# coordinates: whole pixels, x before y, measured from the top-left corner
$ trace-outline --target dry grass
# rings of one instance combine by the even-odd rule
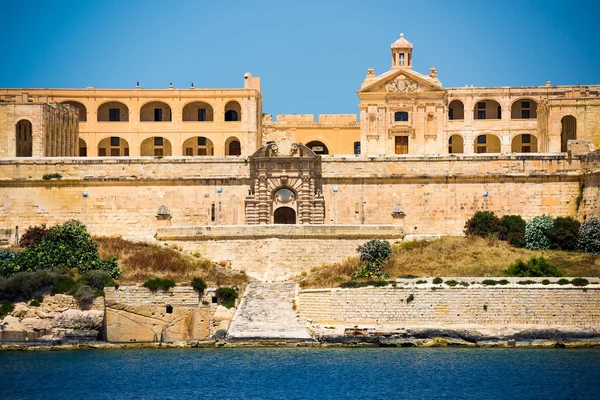
[[[246,274],[236,272],[205,259],[194,257],[168,247],[128,241],[120,238],[106,237],[95,237],[94,240],[98,243],[99,253],[101,258],[117,257],[119,267],[124,271],[119,283],[139,283],[151,278],[173,279],[178,282],[188,282],[195,278],[203,278],[208,284],[225,285],[235,285],[247,282]]]
[[[385,269],[392,278],[408,275],[427,277],[443,276],[448,277],[496,277],[505,275],[504,271],[518,259],[527,260],[533,256],[538,257],[542,255],[552,263],[564,269],[566,276],[600,276],[600,257],[584,253],[557,251],[536,251],[511,247],[507,243],[498,240],[473,237],[448,237],[429,242],[410,242],[393,245],[393,254]],[[325,265],[312,271],[301,282],[302,287],[338,287],[340,282],[349,280],[352,273],[359,268],[359,257],[352,257],[340,263]]]

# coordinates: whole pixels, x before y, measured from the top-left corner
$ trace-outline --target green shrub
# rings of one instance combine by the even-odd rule
[[[59,278],[57,275],[48,271],[36,271],[38,272],[19,273],[7,278],[0,278],[0,301],[18,302],[30,300],[40,295],[49,293]]]
[[[437,277],[433,279],[432,283],[435,284],[439,284],[443,283],[443,279],[439,277]]]
[[[564,275],[563,270],[548,261],[542,256],[538,258],[534,257],[531,258],[526,262],[519,259],[508,268],[505,272],[508,276],[523,277],[560,277]]]
[[[104,270],[113,278],[118,278],[122,272],[118,267],[115,258],[103,260],[99,258],[97,245],[91,238],[84,225],[75,220],[70,220],[49,230],[48,234],[44,236],[39,236],[23,251],[18,253],[7,265],[3,261],[0,265],[0,272],[4,277],[19,272],[30,272],[40,270],[52,270],[65,271],[74,268],[81,274],[94,270]]]
[[[483,280],[482,283],[484,285],[490,286],[501,285],[505,285],[509,284],[509,281],[505,279],[500,280],[486,279],[487,280]]]
[[[507,241],[511,245],[515,247],[525,247],[525,239],[526,223],[521,216],[517,215],[506,215],[501,217],[499,222],[500,226],[499,235],[500,240]]]
[[[553,222],[553,226],[549,233],[552,249],[565,250],[571,251],[576,249],[579,240],[580,222],[570,217],[556,217]]]
[[[53,287],[52,286],[51,294],[62,294],[67,293],[72,290],[75,285],[75,280],[68,276],[64,275],[60,275],[57,280]]]
[[[407,297],[406,302],[408,304],[409,304],[413,301],[414,301],[415,298],[413,294],[411,294]]]
[[[541,281],[542,285],[549,285],[551,283],[550,280],[546,279],[545,279]]]
[[[166,291],[176,286],[175,280],[156,278],[150,279],[143,283],[143,286],[147,288],[151,291],[155,292],[159,290]]]
[[[571,284],[574,286],[586,286],[590,283],[589,282],[587,279],[583,278],[575,278],[571,280]]]
[[[93,303],[96,297],[96,291],[88,285],[83,284],[81,285],[77,285],[74,289],[70,294],[76,299],[80,307],[85,309],[90,307]]]
[[[207,287],[207,285],[203,279],[199,278],[194,278],[191,283],[191,285],[198,293],[202,294]]]
[[[595,218],[591,218],[586,220],[581,224],[579,232],[579,239],[577,247],[578,249],[587,253],[596,254],[600,254],[600,220]]]
[[[518,281],[517,284],[521,285],[525,285],[536,284],[537,282],[533,280],[521,280],[523,281]]]
[[[475,213],[473,217],[465,222],[464,233],[468,236],[474,236],[487,237],[497,235],[500,230],[500,221],[494,213],[489,211],[480,211]]]
[[[417,283],[415,284],[426,284],[427,282],[427,280],[419,280],[415,282]]]
[[[37,226],[29,227],[21,237],[20,236],[19,243],[20,247],[24,247],[25,248],[29,246],[35,242],[47,236],[51,230],[51,228],[48,228],[45,224],[41,224],[43,225]]]
[[[486,313],[488,309],[488,305],[486,304],[483,305],[483,309]]]
[[[445,281],[445,284],[449,286],[453,287],[458,285],[458,282],[455,280],[449,280]]]
[[[19,272],[19,267],[16,263],[17,254],[8,250],[2,250],[0,253],[0,277],[7,277]]]
[[[341,289],[342,288],[359,288],[371,286],[378,287],[388,286],[391,283],[392,285],[396,282],[391,282],[385,280],[380,280],[358,281],[352,280],[350,281],[344,282],[340,284]]]
[[[551,247],[550,232],[553,226],[553,220],[551,216],[547,215],[535,217],[526,224],[525,239],[525,244],[528,249],[548,249]]]
[[[468,287],[471,285],[467,282],[462,281],[459,284],[461,285],[459,286]]]
[[[94,270],[95,271],[90,271],[84,274],[78,278],[76,283],[79,285],[86,285],[98,292],[103,291],[104,288],[110,286],[115,286],[115,282],[109,275],[106,271]]]
[[[54,173],[50,174],[44,174],[42,178],[44,180],[50,180],[55,179],[59,180],[63,177],[59,174],[57,173]]]
[[[388,276],[383,270],[385,264],[392,254],[392,250],[388,241],[376,239],[373,239],[358,247],[359,256],[363,264],[359,270],[352,274],[352,279],[361,278],[380,278]]]
[[[0,317],[3,317],[8,314],[14,311],[14,305],[11,303],[7,301],[3,301],[0,305]]]
[[[216,291],[217,298],[220,299],[220,304],[229,309],[230,308],[235,307],[235,302],[238,296],[238,291],[237,287],[219,287]]]
[[[560,279],[556,282],[556,283],[560,285],[566,285],[571,283],[572,282],[567,279],[562,278]]]
[[[29,304],[30,307],[38,307],[42,304],[41,303],[39,300],[35,299],[33,299]]]

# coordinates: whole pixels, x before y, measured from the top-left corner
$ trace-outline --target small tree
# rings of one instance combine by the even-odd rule
[[[505,271],[508,276],[521,277],[560,277],[564,275],[563,270],[551,263],[543,257],[538,258],[533,257],[526,262],[519,259],[514,263]]]
[[[500,229],[500,221],[494,213],[489,211],[477,211],[472,218],[466,221],[464,229],[464,233],[468,236],[479,236],[485,238],[499,233]]]
[[[568,250],[576,250],[579,239],[580,222],[570,217],[559,217],[554,219],[552,228],[549,232],[549,236],[551,241],[551,249]]]
[[[506,215],[502,216],[499,222],[500,226],[499,237],[501,240],[506,241],[511,245],[517,247],[525,247],[525,239],[526,223],[521,216],[517,215]]]
[[[390,244],[386,240],[373,239],[358,247],[357,250],[363,263],[362,267],[352,275],[352,278],[381,278],[387,276],[383,270],[383,268],[387,260],[391,257],[392,251]]]
[[[590,218],[583,222],[580,227],[579,234],[578,249],[587,253],[596,254],[600,254],[600,220],[594,218]]]
[[[553,220],[551,216],[547,215],[535,217],[526,224],[525,239],[525,244],[528,249],[549,249],[551,245],[551,241],[549,235],[553,225]]]

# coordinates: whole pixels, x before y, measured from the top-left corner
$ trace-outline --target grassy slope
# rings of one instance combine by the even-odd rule
[[[124,283],[138,283],[154,277],[173,279],[178,282],[190,281],[196,277],[204,279],[207,283],[221,285],[246,283],[247,278],[245,274],[237,273],[216,264],[208,260],[190,256],[168,247],[128,241],[120,238],[94,237],[94,239],[98,244],[100,258],[117,257],[119,267],[125,271],[119,282]]]
[[[394,245],[392,258],[388,262],[386,270],[392,278],[405,275],[423,276],[464,277],[478,276],[487,277],[503,276],[509,265],[518,259],[528,260],[532,256],[543,256],[556,265],[564,269],[566,276],[600,276],[600,257],[584,253],[557,251],[536,251],[511,247],[507,243],[498,240],[473,237],[448,237],[429,242],[412,242]],[[340,282],[349,280],[352,273],[358,269],[359,265],[358,257],[352,257],[340,263],[325,265],[312,271],[301,282],[302,287],[338,287]]]

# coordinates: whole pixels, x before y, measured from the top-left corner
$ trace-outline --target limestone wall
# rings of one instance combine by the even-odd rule
[[[210,295],[206,292],[206,305],[202,303],[199,294],[191,287],[176,287],[169,290],[152,292],[144,287],[131,286],[117,288],[105,288],[106,320],[106,341],[111,342],[170,342],[181,340],[207,339],[211,332],[211,317],[217,304],[211,307]]]
[[[455,325],[464,324],[509,325],[533,324],[540,325],[600,326],[600,285],[589,285],[585,288],[569,286],[535,284],[531,285],[512,284],[501,286],[472,285],[468,287],[439,285],[418,285],[399,281],[396,287],[348,289],[309,289],[299,291],[298,311],[301,316],[321,323],[395,323],[409,325]],[[519,278],[510,281],[523,280]]]
[[[578,215],[581,221],[585,218],[600,218],[600,152],[596,152],[583,157],[582,158],[582,165],[583,173],[581,191],[581,200]]]

